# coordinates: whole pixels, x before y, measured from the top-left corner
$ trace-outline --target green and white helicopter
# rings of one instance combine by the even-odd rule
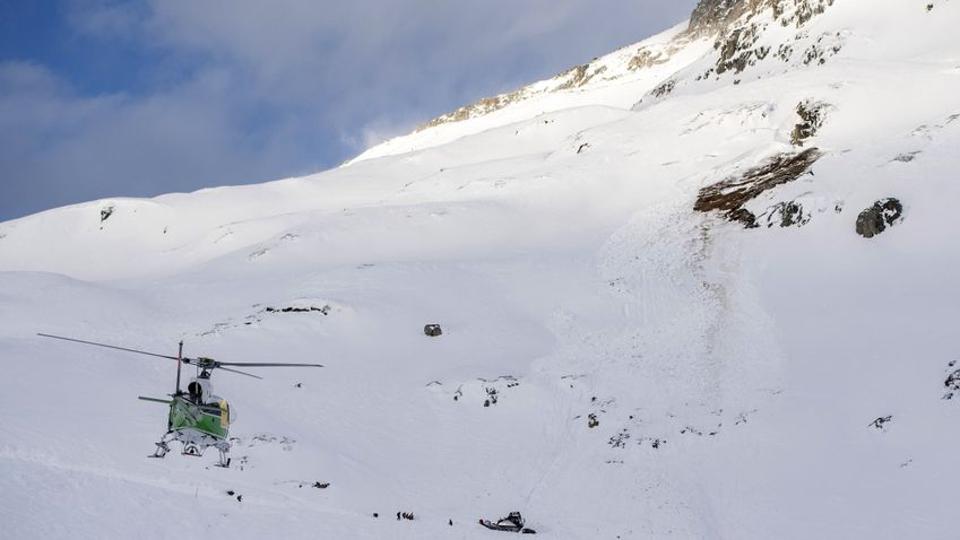
[[[231,460],[228,455],[231,446],[228,438],[230,425],[235,416],[226,400],[214,394],[211,379],[213,370],[218,369],[259,379],[263,378],[228,366],[257,367],[324,367],[320,364],[298,363],[274,363],[222,362],[206,357],[191,358],[183,357],[183,341],[180,342],[177,356],[167,355],[55,335],[39,333],[38,336],[119,350],[177,361],[176,390],[168,399],[138,396],[142,400],[167,404],[169,408],[167,431],[156,445],[155,453],[148,457],[162,458],[170,451],[169,442],[176,441],[182,442],[182,455],[201,457],[208,447],[215,447],[219,452],[218,467],[229,467]],[[184,392],[180,390],[181,370],[183,364],[195,366],[197,371]]]

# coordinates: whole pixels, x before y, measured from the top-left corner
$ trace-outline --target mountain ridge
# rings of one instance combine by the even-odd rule
[[[716,70],[717,75],[729,70],[740,72],[749,64],[765,58],[771,51],[767,49],[752,50],[751,45],[759,37],[763,24],[755,21],[766,16],[784,27],[794,26],[798,31],[833,4],[833,0],[702,0],[695,8],[689,20],[662,34],[622,48],[584,64],[577,65],[551,78],[526,85],[509,92],[481,99],[423,123],[412,132],[373,147],[346,163],[420,148],[437,142],[422,141],[418,134],[449,124],[464,123],[531,101],[535,103],[546,95],[560,93],[573,94],[598,86],[630,82],[642,77],[644,71],[653,71],[651,78],[634,91],[663,93],[671,83],[670,75],[684,68],[689,59],[674,61],[675,56],[690,48],[690,53],[682,56],[713,55],[705,43],[711,43],[713,51],[717,51]],[[809,55],[822,58],[823,52],[813,50]],[[449,142],[449,137],[439,136],[440,142]],[[778,50],[777,54],[785,57],[788,51]]]

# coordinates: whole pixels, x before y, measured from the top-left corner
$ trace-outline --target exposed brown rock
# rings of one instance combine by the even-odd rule
[[[484,115],[501,109],[514,102],[519,101],[523,98],[523,89],[512,92],[492,97],[484,98],[472,104],[459,108],[452,112],[433,119],[418,127],[415,131],[422,131],[426,129],[447,123],[463,121],[470,118]]]
[[[693,209],[702,212],[718,211],[728,220],[742,223],[748,228],[757,227],[756,216],[742,206],[764,192],[786,183],[793,181],[808,172],[810,168],[823,154],[818,148],[811,148],[799,153],[784,153],[772,157],[760,165],[747,171],[739,176],[729,178],[701,189]]]
[[[555,91],[559,91],[582,87],[588,83],[595,77],[601,74],[607,70],[607,66],[601,66],[595,69],[591,73],[590,68],[590,64],[584,64],[575,67],[560,75],[559,77],[567,77],[567,80],[556,88]]]
[[[804,25],[817,15],[822,14],[835,0],[701,0],[692,12],[688,33],[700,36],[718,32],[744,17],[748,20],[767,9],[772,9],[774,19],[779,21],[784,26],[794,25],[798,28]]]
[[[640,47],[637,51],[631,58],[627,66],[628,70],[635,71],[647,68],[667,62],[671,55],[660,51],[654,52],[644,47]]]

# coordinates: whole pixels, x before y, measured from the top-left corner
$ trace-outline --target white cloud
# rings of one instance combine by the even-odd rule
[[[145,51],[156,63],[139,67],[145,79],[161,81],[152,91],[94,96],[80,95],[49,70],[32,63],[8,62],[0,65],[0,108],[2,187],[5,197],[0,197],[0,219],[58,204],[117,194],[144,195],[218,184],[265,180],[334,165],[369,146],[469,101],[539,79],[667,27],[688,14],[695,0],[534,0],[524,1],[358,0],[350,2],[320,2],[313,0],[147,0],[121,3],[102,0],[75,0],[68,14],[77,38]]]

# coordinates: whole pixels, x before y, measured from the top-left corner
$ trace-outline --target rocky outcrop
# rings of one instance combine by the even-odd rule
[[[454,111],[435,118],[418,127],[415,131],[422,131],[429,128],[448,123],[459,122],[471,118],[485,115],[496,111],[502,109],[510,104],[524,99],[523,88],[516,91],[492,97],[484,98],[469,105],[458,108]]]
[[[692,12],[688,32],[697,35],[702,35],[719,30],[751,9],[755,8],[756,0],[701,0]]]
[[[608,68],[608,61],[594,61],[576,66],[549,80],[495,96],[482,99],[435,118],[419,126],[415,131],[420,131],[441,125],[481,117],[542,94],[575,90],[585,86],[596,80],[614,80],[628,73],[645,69],[668,62],[674,54],[692,41],[703,38],[712,38],[718,55],[715,66],[697,79],[721,75],[726,72],[739,73],[770,56],[776,56],[786,62],[793,58],[794,46],[793,41],[778,48],[758,42],[770,23],[770,17],[758,17],[762,14],[771,14],[773,20],[785,27],[794,26],[799,29],[832,4],[834,0],[701,0],[692,13],[688,29],[665,44],[637,45],[622,67]],[[807,63],[822,63],[839,49],[834,36],[822,36],[810,48],[799,51]],[[659,98],[673,90],[673,84],[656,88]]]
[[[795,126],[791,134],[791,143],[796,146],[803,146],[807,140],[815,136],[825,122],[827,105],[824,103],[810,100],[806,100],[798,104],[796,111],[801,120]]]
[[[748,202],[764,192],[786,183],[793,181],[809,171],[812,166],[823,154],[818,148],[811,148],[796,154],[786,153],[773,156],[760,165],[748,170],[742,174],[702,188],[694,205],[694,210],[702,212],[717,211],[728,220],[742,223],[747,228],[758,227],[756,216],[743,206]]]
[[[807,224],[811,219],[811,213],[805,209],[803,205],[796,201],[787,201],[778,203],[759,216],[758,222],[765,224],[768,228],[778,226],[782,228],[793,227],[801,227]]]
[[[731,30],[723,39],[716,42],[714,47],[720,52],[715,68],[716,75],[720,75],[728,71],[740,73],[750,66],[755,65],[758,61],[762,61],[769,55],[771,48],[767,46],[755,46],[760,37],[763,27],[757,24],[750,24]]]
[[[903,212],[903,206],[899,200],[891,197],[877,201],[874,205],[866,209],[859,214],[856,223],[856,232],[866,238],[871,238],[883,232],[886,228],[895,224],[902,220]]]
[[[696,79],[701,80],[720,76],[727,72],[738,74],[770,57],[777,58],[786,63],[792,61],[795,51],[808,36],[804,31],[797,34],[794,39],[783,43],[763,43],[762,37],[772,23],[800,29],[816,16],[822,13],[833,4],[833,0],[702,0],[695,9],[686,34],[691,37],[715,37],[714,48],[717,52],[716,64]],[[842,36],[832,35],[822,35],[801,50],[803,65],[822,65],[830,57],[838,53],[842,45]]]
[[[669,48],[667,51],[658,51],[652,50],[646,47],[639,47],[630,59],[627,65],[627,69],[631,71],[637,71],[661,64],[665,63],[670,59],[672,52]]]
[[[556,88],[556,91],[568,90],[582,87],[588,83],[595,77],[602,74],[607,70],[607,66],[602,66],[592,69],[590,64],[582,64],[571,69],[558,76],[566,80]]]
[[[296,306],[274,307],[269,306],[264,308],[264,311],[268,313],[303,313],[318,312],[324,315],[328,315],[333,308],[329,305],[319,306],[314,306]]]
[[[799,28],[833,4],[834,0],[701,0],[695,8],[691,16],[688,33],[702,35],[724,30],[727,26],[744,17],[751,18],[767,10],[772,10],[773,18],[785,26],[794,25]]]
[[[953,399],[956,394],[960,391],[960,368],[956,367],[958,361],[955,360],[948,363],[948,375],[944,381],[944,385],[946,389],[946,393],[941,398],[947,400]]]
[[[659,85],[651,91],[651,95],[656,98],[660,98],[666,96],[672,92],[676,85],[676,80],[670,79]]]

